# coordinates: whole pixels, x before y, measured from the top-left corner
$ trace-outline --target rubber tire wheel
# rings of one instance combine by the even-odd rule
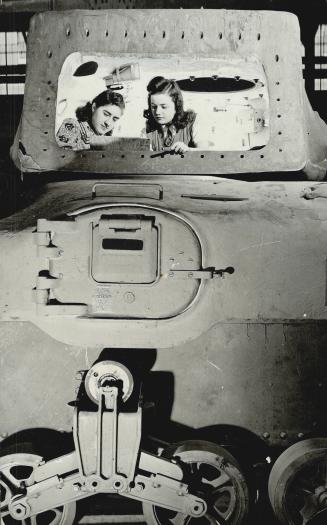
[[[290,514],[291,510],[286,508],[288,491],[296,478],[296,476],[301,475],[301,471],[309,465],[314,465],[318,460],[327,461],[327,438],[312,438],[297,443],[291,446],[281,454],[273,465],[269,478],[268,487],[269,499],[277,519],[284,525],[296,525]]]
[[[16,445],[11,445],[1,450],[0,455],[0,461],[6,456],[17,454],[28,454],[36,456],[41,458],[39,454],[35,450],[35,448],[32,443],[27,442],[23,442]],[[63,518],[58,525],[73,525],[76,513],[76,502],[72,502],[62,506],[66,508],[63,513]],[[1,519],[1,525],[6,525],[6,517]],[[18,525],[23,522],[14,520]],[[12,518],[9,519],[12,521]]]
[[[200,452],[202,451],[212,453],[217,458],[224,463],[225,468],[228,467],[233,477],[233,484],[235,491],[235,496],[240,505],[228,521],[224,522],[227,525],[244,525],[249,511],[249,491],[245,479],[235,458],[226,450],[222,447],[214,443],[200,440],[190,440],[169,447],[163,451],[162,456],[169,459],[175,456],[179,456],[183,461],[183,453],[192,452]],[[149,503],[143,503],[143,513],[147,525],[171,525],[168,523],[159,522],[155,513],[156,506]],[[211,524],[210,518],[205,515],[200,520],[207,519]],[[193,518],[195,525],[197,518]]]

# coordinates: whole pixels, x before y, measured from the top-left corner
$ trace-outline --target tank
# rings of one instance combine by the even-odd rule
[[[95,514],[102,523],[142,521],[148,525],[216,524],[241,525],[259,523],[292,525],[323,524],[327,515],[326,462],[326,307],[326,124],[310,106],[303,85],[299,23],[295,14],[279,11],[195,9],[75,9],[40,13],[32,17],[28,36],[26,85],[21,119],[10,155],[28,190],[24,206],[0,220],[1,421],[2,453],[0,460],[2,521],[68,525],[88,522],[84,514]],[[103,104],[97,96],[104,92],[108,98]]]

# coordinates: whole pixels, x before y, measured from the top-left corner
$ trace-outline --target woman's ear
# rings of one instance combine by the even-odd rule
[[[92,111],[93,114],[96,108],[96,106],[95,102],[93,102],[91,107]]]

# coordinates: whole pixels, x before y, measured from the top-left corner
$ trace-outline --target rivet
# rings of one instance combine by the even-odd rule
[[[174,272],[169,272],[168,275],[170,277],[174,277]]]
[[[98,377],[99,374],[96,372],[94,372],[93,375],[94,377]]]
[[[268,432],[264,432],[263,435],[264,440],[265,439],[269,439],[270,437],[270,433]]]
[[[287,437],[287,433],[285,432],[280,432],[280,438],[282,439],[286,439]]]
[[[299,432],[297,436],[300,440],[301,439],[304,437],[304,433],[300,432],[300,434]]]

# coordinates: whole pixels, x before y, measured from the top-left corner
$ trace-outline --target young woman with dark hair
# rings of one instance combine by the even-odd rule
[[[117,123],[123,114],[125,107],[124,99],[121,94],[109,89],[107,89],[95,97],[92,102],[88,102],[85,106],[77,108],[76,113],[76,119],[72,118],[65,119],[61,125],[56,135],[56,139],[59,146],[75,150],[76,151],[90,148],[105,145],[104,136],[111,136]]]
[[[168,149],[177,153],[183,153],[189,149],[199,147],[199,141],[198,132],[196,124],[196,115],[193,110],[184,110],[183,98],[182,93],[176,81],[157,76],[152,79],[147,86],[148,96],[148,110],[144,113],[147,120],[146,127],[146,135],[151,141],[151,147],[153,151],[158,151]]]

